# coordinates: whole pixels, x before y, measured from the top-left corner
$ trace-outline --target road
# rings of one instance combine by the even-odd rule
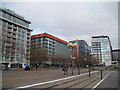
[[[106,77],[106,78],[101,84],[100,82],[100,86],[99,84],[95,90],[97,90],[99,88],[113,88],[115,90],[120,90],[120,71],[113,69],[115,70],[111,70],[113,71],[108,75],[110,76]]]

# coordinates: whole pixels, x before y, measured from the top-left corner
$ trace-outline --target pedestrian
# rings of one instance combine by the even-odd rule
[[[61,71],[64,71],[64,75],[67,75],[68,73],[68,68],[67,64],[63,66],[63,70]]]
[[[36,71],[38,69],[38,65],[36,65]]]
[[[66,64],[65,66],[66,70],[66,76],[68,73],[68,67],[70,67]]]

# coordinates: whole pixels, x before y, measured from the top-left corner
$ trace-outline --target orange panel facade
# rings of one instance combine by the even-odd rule
[[[58,38],[47,33],[41,33],[43,34],[32,35],[31,38],[34,39],[32,38],[44,37],[48,37],[55,40],[65,44],[67,44],[69,43],[65,41]]]
[[[72,50],[72,57],[76,57],[77,58],[78,57],[77,48],[78,47],[73,47]]]

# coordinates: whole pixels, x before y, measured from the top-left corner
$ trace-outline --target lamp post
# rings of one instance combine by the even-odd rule
[[[75,57],[72,57],[72,74],[73,76],[74,64],[73,59],[74,61]]]
[[[93,65],[93,71],[94,69],[94,64],[98,63],[97,62],[97,58],[96,60],[95,57],[96,53],[90,53],[91,57],[92,67]]]
[[[94,60],[92,58],[91,63],[92,61],[93,72],[94,70]]]
[[[78,44],[74,43],[75,44],[69,43],[67,46],[71,48],[72,48],[71,51],[72,63],[71,61],[72,69],[72,76],[73,74],[73,63],[74,65],[73,59],[74,59],[76,58],[72,56],[72,52],[73,48],[77,46],[77,45]]]
[[[80,73],[80,67],[78,63],[78,76]]]
[[[86,58],[84,58],[84,63],[86,68]]]

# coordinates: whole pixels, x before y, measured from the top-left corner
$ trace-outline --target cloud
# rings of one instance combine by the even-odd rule
[[[33,23],[29,26],[34,30],[32,33],[33,34],[37,34],[43,32],[47,32],[49,33],[65,40],[68,41],[76,39],[82,39],[86,40],[90,45],[91,43],[91,37],[95,35],[108,35],[110,38],[112,42],[113,48],[117,48],[118,43],[117,39],[118,39],[118,16],[118,9],[117,2],[96,2],[98,3],[93,2],[69,3],[70,2],[64,3],[66,2],[57,3],[53,2],[49,3],[41,3],[43,2],[37,3],[33,3],[35,2],[29,3],[31,2],[16,3],[10,2],[12,3],[3,3],[3,7],[5,7],[9,8],[13,10],[17,13],[19,13],[26,18],[28,18]]]

